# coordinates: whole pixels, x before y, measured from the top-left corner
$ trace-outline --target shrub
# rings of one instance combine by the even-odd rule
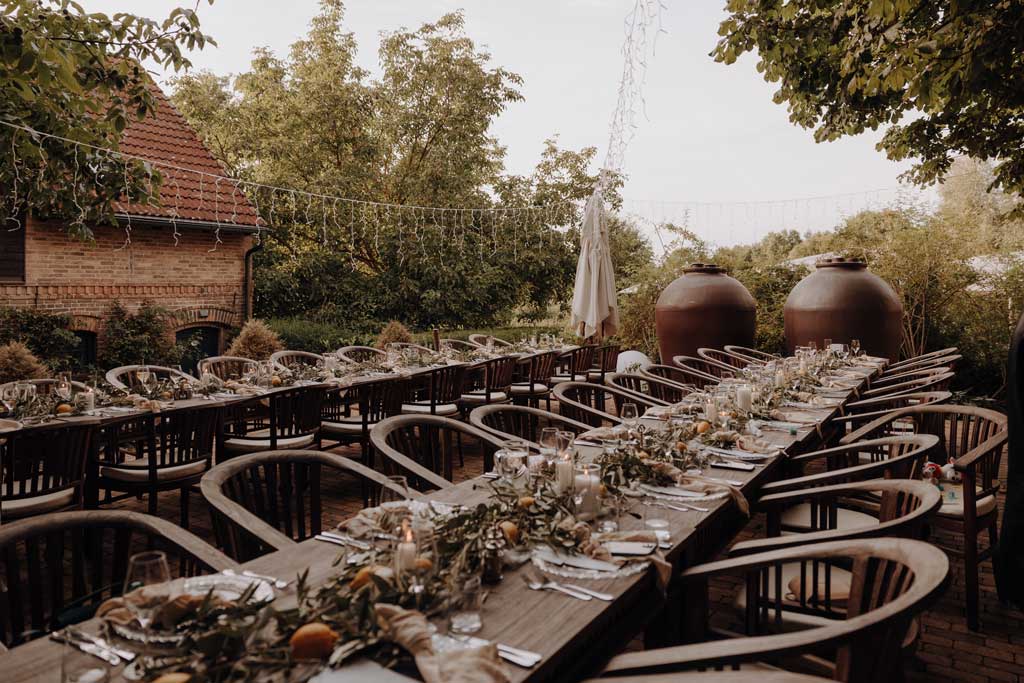
[[[146,301],[135,314],[131,314],[118,302],[114,302],[106,313],[102,334],[103,346],[98,360],[101,367],[108,368],[134,364],[175,365],[181,362],[186,350],[183,345],[176,344],[170,334],[166,310]]]
[[[49,373],[47,366],[40,361],[24,343],[13,341],[0,346],[0,383],[5,383],[20,380],[46,378]]]
[[[281,340],[277,333],[260,320],[253,319],[246,322],[229,347],[226,355],[238,356],[258,360],[266,360],[271,354],[284,348]]]
[[[411,343],[413,339],[411,332],[400,322],[393,320],[385,325],[376,340],[375,346],[380,349],[384,349],[389,343]]]
[[[36,356],[45,360],[49,366],[55,370],[68,369],[73,363],[79,339],[70,329],[71,317],[66,314],[48,313],[31,309],[0,308],[0,344],[16,341],[22,342]]]

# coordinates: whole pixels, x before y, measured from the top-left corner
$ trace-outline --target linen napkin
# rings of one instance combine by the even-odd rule
[[[444,652],[443,656],[434,652],[432,641],[432,630],[423,613],[388,604],[376,604],[375,612],[386,637],[406,650],[413,656],[419,671],[426,683],[509,683],[509,678],[499,660],[496,646],[492,644],[478,648]]]
[[[719,493],[725,491],[734,501],[743,514],[749,516],[749,505],[744,495],[738,488],[706,479],[698,475],[687,474],[675,466],[665,462],[655,461],[647,461],[655,471],[674,480],[677,486],[685,490],[706,494]]]
[[[636,542],[653,543],[657,549],[660,540],[654,531],[644,530],[623,531],[609,532],[594,536],[590,542],[594,548],[594,552],[586,552],[589,556],[611,562],[623,564],[629,560],[611,555],[604,544],[611,542]],[[665,558],[661,550],[656,550],[647,557],[655,569],[658,586],[664,591],[670,582],[673,572],[673,567]]]
[[[615,427],[599,427],[580,434],[577,438],[582,439],[609,440],[623,438],[626,434],[624,428],[617,426]]]

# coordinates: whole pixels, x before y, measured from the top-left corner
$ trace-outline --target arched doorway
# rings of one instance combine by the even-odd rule
[[[187,372],[195,374],[198,360],[220,354],[221,327],[211,325],[205,326],[193,326],[178,330],[175,335],[177,343],[186,346],[186,352],[181,364],[183,369]]]

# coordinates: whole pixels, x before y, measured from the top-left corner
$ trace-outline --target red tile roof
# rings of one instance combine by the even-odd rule
[[[156,163],[164,179],[159,194],[160,206],[132,203],[117,210],[135,216],[177,218],[231,227],[254,228],[259,219],[256,211],[244,194],[229,181],[184,170],[177,170],[163,165],[203,172],[217,176],[227,176],[225,170],[204,145],[197,134],[155,83],[152,91],[158,103],[154,114],[142,120],[132,120],[125,129],[120,146],[122,152],[141,157]]]

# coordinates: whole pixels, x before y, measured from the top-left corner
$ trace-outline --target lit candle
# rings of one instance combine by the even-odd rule
[[[555,479],[556,487],[559,493],[565,493],[572,490],[573,486],[573,460],[568,457],[564,457],[555,462]]]
[[[737,406],[741,411],[750,412],[752,405],[752,388],[748,385],[742,385],[736,388],[736,402]]]
[[[786,377],[784,371],[781,369],[777,371],[775,378],[775,383],[776,387],[781,387],[785,386],[786,382]]]
[[[706,399],[704,407],[704,416],[706,420],[713,423],[717,421],[719,415],[717,401],[714,396],[711,396]]]
[[[599,483],[597,473],[599,467],[594,464],[583,464],[577,467],[574,481],[576,498],[578,502],[577,515],[580,519],[593,518],[599,511],[598,497],[599,489]]]
[[[395,556],[395,565],[397,571],[412,571],[415,567],[417,548],[412,530],[407,519],[402,522],[403,540],[398,543]]]

